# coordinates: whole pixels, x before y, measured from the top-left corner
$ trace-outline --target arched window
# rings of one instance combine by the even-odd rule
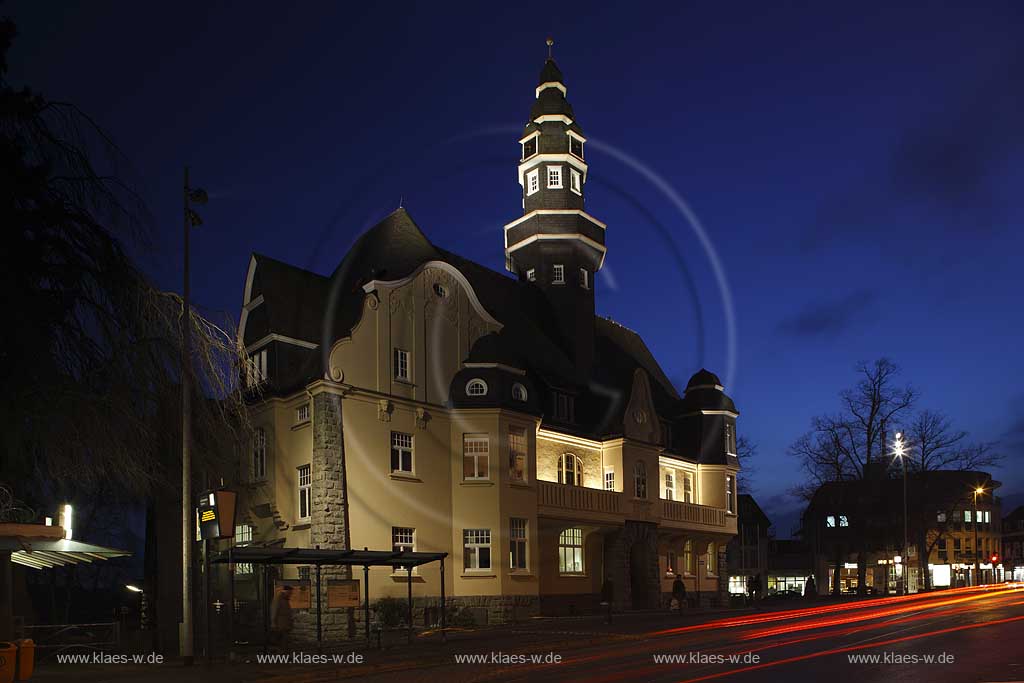
[[[683,548],[683,554],[682,571],[686,574],[693,574],[693,544],[692,540],[685,540]]]
[[[635,497],[640,498],[647,498],[647,475],[645,461],[637,461],[634,466]]]
[[[512,396],[514,400],[523,402],[527,402],[528,395],[527,390],[523,384],[517,382],[513,384],[512,391]]]
[[[466,386],[466,394],[469,396],[485,396],[488,392],[488,387],[484,380],[478,378],[474,378],[469,381]]]
[[[579,457],[571,453],[566,453],[559,456],[558,467],[558,479],[559,483],[575,486],[583,486],[583,472],[582,463]]]
[[[706,565],[706,573],[709,575],[714,575],[717,561],[717,552],[714,542],[707,544]]]
[[[583,533],[581,528],[568,528],[561,532],[559,538],[559,571],[563,574],[580,574],[584,572],[583,555]]]

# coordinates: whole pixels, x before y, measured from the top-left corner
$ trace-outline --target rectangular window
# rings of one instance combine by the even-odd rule
[[[583,543],[582,528],[569,528],[560,533],[559,540],[559,571],[563,574],[582,574],[584,569],[583,560]]]
[[[675,500],[675,478],[672,471],[666,471],[664,477],[664,498],[667,500]]]
[[[830,515],[826,517],[826,527],[833,528],[836,526],[836,521],[835,516]]]
[[[251,481],[261,481],[266,478],[267,450],[267,440],[266,431],[262,428],[257,428],[254,433],[253,440],[253,447],[251,473]]]
[[[730,475],[726,475],[727,513],[736,513],[735,494],[735,478]]]
[[[299,424],[306,422],[310,420],[310,405],[306,403],[296,407],[295,422]]]
[[[970,510],[965,510],[963,514],[964,514],[964,522],[969,523],[973,522],[972,521],[972,511]]]
[[[526,174],[526,192],[527,196],[534,194],[539,190],[539,170],[535,169]]]
[[[692,474],[686,471],[683,475],[683,502],[690,503],[694,502],[693,499],[693,485]]]
[[[589,272],[584,268],[579,268],[579,286],[584,289],[590,289],[589,278]]]
[[[528,269],[526,272],[526,277],[528,281],[536,281],[536,274],[535,269]]]
[[[412,435],[398,432],[391,432],[391,471],[394,472],[411,474],[413,471],[413,439]]]
[[[547,187],[551,189],[560,189],[563,187],[562,182],[562,170],[560,166],[552,166],[547,168]]]
[[[395,348],[393,355],[393,368],[395,380],[410,381],[410,351]]]
[[[732,424],[726,423],[725,426],[725,448],[727,453],[735,455],[736,453],[735,429]]]
[[[309,520],[311,513],[311,466],[307,464],[297,468],[298,472],[297,480],[298,482],[298,516],[300,520]]]
[[[606,468],[604,472],[604,489],[610,491],[615,491],[615,473],[613,468]]]
[[[676,574],[678,569],[676,553],[672,551],[668,551],[666,559],[666,574]]]
[[[954,550],[958,552],[961,551],[961,539],[959,538],[955,538],[954,541]]]
[[[570,169],[570,188],[575,194],[582,195],[581,187],[582,181],[582,176],[576,169]]]
[[[415,550],[415,528],[405,527],[392,527],[392,547],[394,552],[411,552]]]
[[[252,543],[252,527],[248,525],[235,525],[235,547],[242,547]],[[253,575],[253,567],[251,563],[235,563],[235,571],[236,575]]]
[[[839,515],[839,526],[842,527],[849,527],[849,523],[848,518],[846,515]]]
[[[464,571],[486,570],[491,568],[491,536],[490,529],[464,529]]]
[[[464,480],[485,480],[489,478],[489,437],[485,434],[470,435],[466,434],[463,441],[464,461]]]
[[[309,581],[311,573],[311,567],[307,565],[298,567],[298,577],[300,581]]]
[[[573,135],[569,135],[569,145],[570,153],[578,158],[583,159],[583,141]]]
[[[521,482],[526,481],[527,443],[526,430],[519,427],[510,427],[508,440],[509,452],[509,474],[510,480]]]
[[[264,349],[249,355],[246,367],[246,380],[248,388],[254,388],[267,380],[267,351]]]
[[[523,518],[510,518],[510,533],[509,537],[510,545],[510,568],[516,570],[523,570],[527,569],[527,526],[528,520]]]
[[[554,264],[552,272],[552,284],[565,284],[565,279],[564,266],[561,264]]]
[[[551,394],[552,400],[552,411],[554,419],[562,421],[572,422],[574,419],[574,397],[556,391]]]
[[[522,160],[528,159],[537,154],[537,150],[538,136],[535,135],[522,143]]]

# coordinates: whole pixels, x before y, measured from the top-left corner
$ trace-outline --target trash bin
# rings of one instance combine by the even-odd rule
[[[14,642],[17,647],[17,659],[15,671],[15,681],[25,681],[30,679],[34,669],[34,641],[30,639],[21,639]]]
[[[14,643],[0,641],[0,683],[14,683],[17,648]]]

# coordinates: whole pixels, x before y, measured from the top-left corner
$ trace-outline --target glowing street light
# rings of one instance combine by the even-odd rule
[[[907,499],[907,466],[906,462],[907,448],[903,440],[903,433],[897,432],[895,436],[895,441],[893,447],[893,454],[901,461],[903,472],[903,509],[904,535],[901,559],[908,557],[908,522]],[[903,595],[909,594],[909,566],[902,566],[902,589]]]
[[[985,492],[984,487],[978,486],[973,490],[972,520],[974,527],[974,554],[975,558],[974,567],[974,586],[980,585],[980,580],[979,571],[980,573],[979,558],[980,550],[978,544],[978,521],[977,502],[978,496]]]
[[[128,590],[135,593],[142,593],[143,589],[131,584],[126,584],[125,587]]]

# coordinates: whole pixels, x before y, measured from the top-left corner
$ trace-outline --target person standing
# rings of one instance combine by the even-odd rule
[[[610,625],[612,618],[612,611],[614,595],[614,584],[610,578],[606,578],[603,583],[601,589],[601,605],[606,607],[606,622]]]
[[[273,642],[284,651],[289,643],[293,622],[290,601],[292,590],[291,585],[284,585],[277,591],[271,604],[271,629]]]
[[[673,583],[672,590],[673,599],[676,601],[680,615],[684,614],[684,607],[686,603],[686,590],[685,585],[680,576],[677,575]]]

